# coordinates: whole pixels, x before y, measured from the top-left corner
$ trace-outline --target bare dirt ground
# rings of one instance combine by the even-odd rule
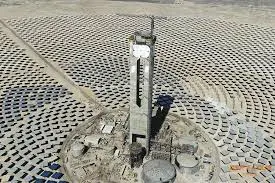
[[[182,16],[203,17],[245,23],[263,25],[274,26],[275,13],[274,8],[275,3],[271,1],[232,1],[200,0],[184,1],[186,0],[164,1],[157,1],[147,0],[147,2],[138,1],[113,1],[95,0],[91,1],[85,0],[72,0],[66,1],[62,0],[58,1],[54,0],[40,0],[42,1],[30,0],[23,1],[15,0],[0,0],[0,18],[10,18],[36,16],[47,16],[75,14],[111,14],[120,13],[143,14],[153,14],[163,16]]]

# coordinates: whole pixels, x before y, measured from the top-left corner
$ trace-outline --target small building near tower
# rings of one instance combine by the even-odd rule
[[[174,166],[168,161],[164,160],[159,160],[155,159],[147,162],[143,165],[142,175],[142,179],[144,183],[172,183],[175,181],[176,175],[176,170]]]
[[[181,173],[193,174],[199,171],[199,162],[198,158],[194,155],[185,153],[178,154],[175,160],[175,163],[178,167]]]

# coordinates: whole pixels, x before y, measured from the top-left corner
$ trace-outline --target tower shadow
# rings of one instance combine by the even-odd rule
[[[164,122],[167,115],[168,114],[172,104],[173,104],[174,98],[169,95],[160,95],[158,98],[156,103],[155,104],[153,111],[153,113],[151,125],[151,138],[154,139],[159,132]]]

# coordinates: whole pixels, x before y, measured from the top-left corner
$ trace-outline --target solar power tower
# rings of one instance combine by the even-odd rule
[[[131,143],[135,142],[139,142],[144,145],[147,151],[149,151],[149,147],[151,127],[152,113],[152,95],[153,81],[154,59],[154,45],[157,38],[153,35],[154,21],[154,17],[149,17],[151,20],[151,31],[148,32],[144,31],[139,31],[134,33],[130,38],[130,139]]]

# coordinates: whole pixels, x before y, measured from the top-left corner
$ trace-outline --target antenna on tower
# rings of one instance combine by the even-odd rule
[[[148,17],[151,19],[151,36],[153,36],[154,30],[154,18],[156,17],[153,16]]]
[[[122,16],[132,17],[145,18],[150,18],[151,22],[151,26],[150,35],[153,36],[154,32],[154,25],[155,19],[163,19],[167,20],[167,17],[162,17],[151,15],[141,15],[125,14],[117,14],[115,15]]]

